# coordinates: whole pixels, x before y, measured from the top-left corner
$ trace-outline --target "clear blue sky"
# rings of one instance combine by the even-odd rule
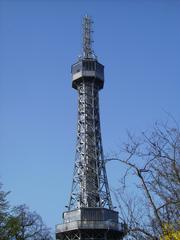
[[[93,1],[31,0],[18,1],[0,0],[0,179],[6,190],[12,190],[9,199],[13,205],[17,204],[26,203],[32,210],[36,210],[50,227],[54,228],[55,224],[61,222],[61,214],[69,200],[75,151],[77,110],[77,93],[71,87],[70,67],[76,60],[81,51],[81,23],[83,15],[87,13],[93,17],[94,23],[94,49],[100,62],[105,65],[105,86],[100,95],[101,118],[102,132],[105,154],[117,151],[122,142],[126,140],[126,133],[128,129],[134,133],[139,133],[150,128],[156,120],[161,121],[167,118],[166,112],[170,112],[179,123],[180,119],[180,13],[180,0],[145,0]],[[121,167],[117,164],[109,163],[107,167],[111,187],[116,187],[121,174]]]

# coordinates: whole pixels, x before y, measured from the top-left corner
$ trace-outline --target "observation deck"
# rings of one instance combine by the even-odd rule
[[[83,80],[88,81],[92,81],[96,82],[99,86],[99,89],[102,89],[104,84],[104,66],[97,61],[96,59],[90,58],[82,58],[84,59],[80,59],[77,63],[73,64],[71,69],[72,77],[72,87],[76,89],[77,89],[77,85]]]
[[[113,232],[116,236],[116,239],[120,239],[124,233],[125,231],[125,225],[121,223],[118,222],[118,212],[111,210],[103,208],[80,208],[70,211],[64,212],[63,215],[63,224],[60,224],[56,226],[56,235],[57,239],[63,239],[63,233],[80,230],[83,231],[83,230],[90,231],[103,231],[108,232],[112,235]]]

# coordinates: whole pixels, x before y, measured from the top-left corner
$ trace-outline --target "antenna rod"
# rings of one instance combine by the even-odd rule
[[[86,15],[85,15],[83,19],[83,58],[94,58],[94,51],[92,49],[92,41],[93,43],[92,36],[92,25],[93,21],[92,21],[90,16]]]

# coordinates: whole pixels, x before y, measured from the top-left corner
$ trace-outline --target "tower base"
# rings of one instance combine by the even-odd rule
[[[80,208],[72,211],[68,211],[63,213],[63,217],[64,223],[56,226],[56,239],[61,240],[114,240],[118,240],[122,239],[125,234],[125,225],[118,222],[118,212],[111,210],[103,208]]]

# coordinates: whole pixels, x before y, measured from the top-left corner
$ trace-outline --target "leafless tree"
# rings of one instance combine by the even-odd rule
[[[132,137],[129,133],[129,140],[127,144],[124,144],[123,151],[115,156],[106,160],[107,161],[117,160],[126,167],[122,178],[121,179],[121,185],[114,193],[118,203],[122,220],[128,224],[128,232],[127,239],[146,240],[155,240],[160,239],[164,232],[164,225],[167,224],[173,226],[176,230],[180,228],[179,222],[180,210],[180,132],[177,125],[173,128],[168,126],[168,124],[155,124],[154,129],[149,133],[142,133],[142,137],[138,138]],[[132,181],[133,185],[129,186]]]

